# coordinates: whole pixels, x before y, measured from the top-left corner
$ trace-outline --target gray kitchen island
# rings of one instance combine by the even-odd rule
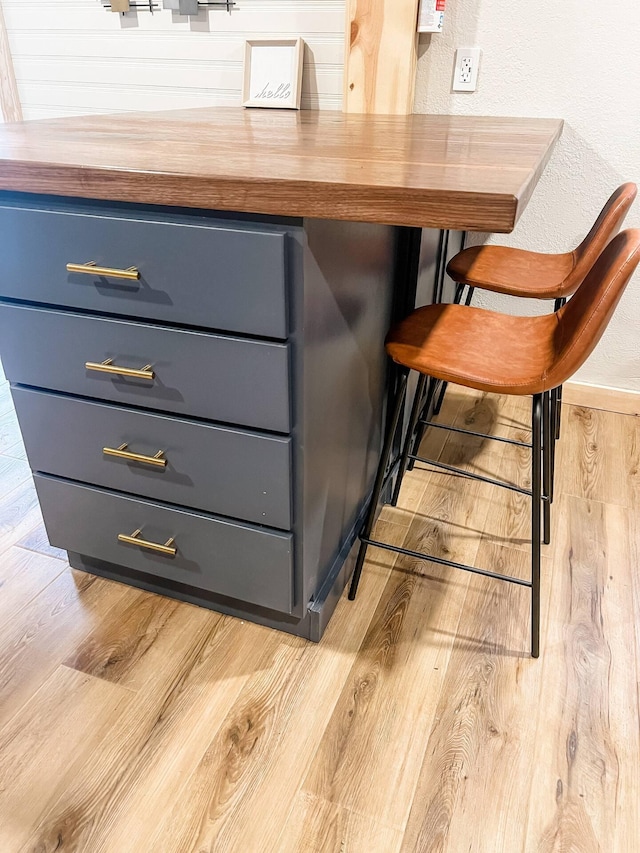
[[[51,544],[67,550],[71,566],[319,641],[351,571],[354,545],[372,483],[382,437],[390,373],[382,347],[388,324],[413,306],[417,288],[428,289],[434,264],[442,271],[443,230],[511,231],[525,206],[563,128],[558,120],[433,116],[383,117],[318,113],[202,109],[28,122],[0,127],[0,347]]]

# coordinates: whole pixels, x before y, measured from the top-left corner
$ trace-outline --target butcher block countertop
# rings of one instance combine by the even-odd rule
[[[66,118],[0,125],[0,190],[161,205],[423,227],[502,232],[511,232],[527,203],[561,133],[563,122],[557,119],[481,117],[436,115],[372,116],[323,111],[245,110],[241,108],[203,108]]]

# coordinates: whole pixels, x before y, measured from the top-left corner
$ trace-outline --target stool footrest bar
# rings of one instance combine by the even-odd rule
[[[421,418],[419,422],[425,426],[456,432],[462,434],[491,440],[531,449],[531,443],[523,442],[513,439],[468,430],[444,424],[439,424],[427,419]]]
[[[517,486],[470,472],[439,462],[423,458],[410,453],[409,458],[427,465],[433,466],[465,477],[505,488],[524,495],[530,497],[532,496],[532,492]]]
[[[457,562],[392,545],[362,536],[359,537],[362,543],[404,555],[469,572],[491,578],[530,588],[532,587],[532,582],[529,580],[522,579],[463,564]]]

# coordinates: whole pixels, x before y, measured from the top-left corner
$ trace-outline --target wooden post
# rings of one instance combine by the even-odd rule
[[[346,0],[346,34],[344,112],[405,115],[413,113],[413,107],[417,61],[417,21],[419,0]]]
[[[0,112],[7,122],[21,121],[23,117],[14,71],[8,36],[1,4],[0,6]]]

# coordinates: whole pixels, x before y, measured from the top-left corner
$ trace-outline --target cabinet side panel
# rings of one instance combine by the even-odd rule
[[[305,607],[329,572],[354,525],[371,488],[380,449],[385,408],[388,367],[383,344],[391,320],[396,229],[386,226],[306,220],[303,251],[304,287],[294,295],[294,342],[297,352],[294,397],[297,426],[297,461],[299,529],[303,530],[301,592]]]

